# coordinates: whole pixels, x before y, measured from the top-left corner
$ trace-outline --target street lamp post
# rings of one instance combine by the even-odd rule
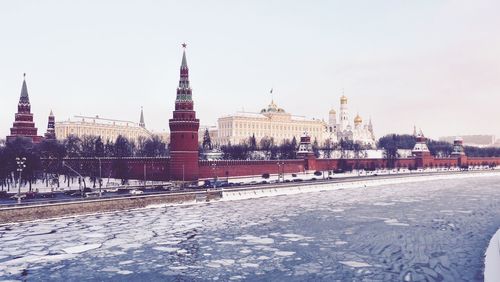
[[[25,161],[26,163],[26,158],[24,157],[20,158],[18,157],[16,158],[17,168],[18,166],[17,170],[19,173],[19,181],[17,199],[17,203],[20,204],[21,204],[21,189],[22,171],[26,168]]]
[[[144,174],[144,187],[146,187],[147,180],[146,175],[146,164],[145,162],[143,166]]]
[[[277,162],[278,168],[278,184],[280,181],[280,175],[284,183],[284,164],[286,163],[282,162]],[[282,168],[281,170],[279,169]]]
[[[101,160],[102,159],[98,158],[97,159],[99,163],[99,197],[102,197],[102,165]]]
[[[84,189],[84,190],[83,189],[82,191],[80,186],[80,191],[83,197],[83,195],[85,188],[86,190],[86,183],[84,177],[74,169],[67,164],[67,163],[63,161],[63,166],[67,167],[69,169],[79,176],[81,180],[82,179],[83,179]]]

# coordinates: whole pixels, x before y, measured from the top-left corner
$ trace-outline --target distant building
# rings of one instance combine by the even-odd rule
[[[100,136],[104,142],[108,141],[115,141],[119,135],[123,136],[130,140],[136,141],[141,137],[147,138],[152,136],[151,134],[145,127],[143,111],[141,110],[140,122],[138,123],[130,121],[110,119],[102,118],[98,116],[93,117],[83,116],[74,116],[74,119],[55,123],[55,132],[58,139],[64,139],[71,135],[77,136],[81,138],[86,135]]]
[[[275,142],[279,144],[285,140],[291,140],[295,137],[298,142],[301,136],[305,131],[314,140],[322,142],[327,135],[327,123],[321,120],[313,119],[306,119],[302,117],[294,116],[276,105],[274,101],[271,101],[267,108],[263,109],[259,113],[239,112],[235,114],[219,118],[218,121],[217,143],[224,145],[229,143],[234,144],[242,143],[255,134],[257,143],[264,138],[273,138]]]
[[[33,114],[31,113],[31,109],[25,76],[25,73],[23,82],[19,101],[18,106],[18,110],[15,116],[15,120],[13,126],[10,130],[11,134],[5,138],[7,142],[9,142],[14,140],[19,137],[28,138],[34,143],[38,143],[42,141],[43,137],[37,135],[37,129],[33,120]]]
[[[461,138],[463,141],[463,145],[466,146],[485,147],[496,146],[497,141],[495,136],[493,135],[462,135]],[[449,143],[453,143],[456,137],[454,136],[446,136],[444,137],[440,137],[439,139],[440,141],[444,141]]]

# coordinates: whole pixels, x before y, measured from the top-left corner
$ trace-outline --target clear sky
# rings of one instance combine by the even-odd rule
[[[233,1],[124,1],[38,1],[0,1],[0,136],[7,135],[14,119],[22,81],[22,74],[26,72],[32,108],[40,135],[45,132],[48,114],[52,108],[58,121],[80,114],[138,121],[143,105],[147,127],[154,131],[166,131],[173,108],[182,52],[181,42],[188,43],[187,56],[196,109],[202,124],[215,124],[218,117],[241,110],[256,112],[270,103],[269,89],[274,88],[274,98],[278,105],[293,114],[327,119],[330,107],[338,108],[343,88],[348,97],[352,117],[358,112],[367,120],[371,115],[377,137],[390,132],[411,133],[414,124],[431,137],[479,133],[500,135],[499,117],[500,95],[500,1],[447,1],[443,0],[387,1]]]

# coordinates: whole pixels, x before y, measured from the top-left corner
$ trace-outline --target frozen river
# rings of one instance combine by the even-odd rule
[[[479,281],[483,280],[484,253],[490,238],[500,226],[500,176],[491,176],[450,180],[440,180],[321,192],[234,201],[225,201],[203,204],[165,207],[0,226],[0,279],[68,281],[99,280],[130,281],[156,281],[160,280],[191,281],[217,280],[276,281],[389,280],[410,281],[427,279],[431,281]]]

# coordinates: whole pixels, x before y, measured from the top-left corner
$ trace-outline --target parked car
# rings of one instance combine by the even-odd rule
[[[36,192],[27,192],[25,195],[26,198],[29,199],[33,199],[38,197],[38,193]]]
[[[99,192],[86,192],[84,195],[85,198],[92,198],[99,197]]]
[[[39,194],[41,198],[54,198],[56,197],[56,193],[52,193],[51,192],[47,193],[41,193]]]
[[[132,190],[131,191],[130,189],[129,194],[134,195],[140,195],[144,193],[142,190],[134,189]]]
[[[26,195],[24,194],[17,195],[17,194],[15,195],[10,197],[10,199],[12,199],[17,200],[18,198],[23,199],[27,198],[26,197]]]

